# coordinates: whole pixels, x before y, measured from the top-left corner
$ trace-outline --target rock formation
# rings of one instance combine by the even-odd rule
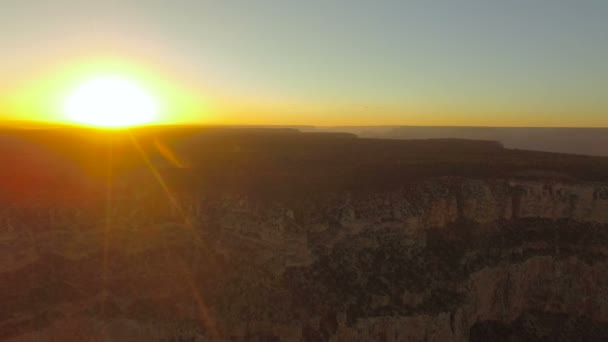
[[[211,133],[172,137],[166,143],[187,166],[174,166],[153,152],[152,144],[142,144],[142,162],[136,165],[120,164],[120,153],[110,177],[87,155],[45,142],[39,146],[51,146],[59,163],[44,159],[46,177],[31,175],[22,180],[39,179],[39,187],[14,200],[15,190],[6,179],[13,171],[5,169],[0,208],[0,339],[11,341],[373,341],[608,340],[608,172],[607,159],[510,151],[484,142],[386,142],[342,136],[311,135],[288,132],[277,137],[270,133],[215,135]]]

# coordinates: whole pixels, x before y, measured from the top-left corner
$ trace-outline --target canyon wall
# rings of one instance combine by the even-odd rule
[[[0,215],[0,339],[11,341],[155,341],[205,341],[209,340],[286,341],[478,341],[506,339],[575,339],[600,340],[608,338],[608,183],[441,177],[417,181],[397,189],[373,192],[338,192],[295,200],[259,199],[237,194],[173,193],[150,194],[140,187],[113,192],[110,206],[72,202],[51,203],[31,201],[28,206],[3,203]]]

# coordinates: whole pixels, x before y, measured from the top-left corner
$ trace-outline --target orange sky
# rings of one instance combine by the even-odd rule
[[[357,2],[345,7],[333,2],[312,0],[308,2],[258,1],[212,2],[201,1],[153,2],[107,0],[95,3],[60,0],[51,3],[7,0],[0,15],[3,55],[0,61],[0,119],[65,121],[64,101],[75,88],[92,77],[113,76],[129,79],[151,94],[159,104],[161,122],[188,122],[218,124],[329,125],[448,125],[471,126],[608,126],[608,37],[608,5],[604,2],[574,2],[563,0],[492,2],[476,0],[453,1]]]

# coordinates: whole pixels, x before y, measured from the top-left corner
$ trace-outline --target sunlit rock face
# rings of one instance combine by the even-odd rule
[[[408,180],[391,187],[364,189],[347,187],[325,191],[312,187],[300,196],[260,195],[244,191],[212,191],[167,181],[167,190],[159,186],[156,179],[132,172],[116,176],[110,201],[94,177],[80,199],[50,202],[44,194],[25,203],[2,202],[0,220],[0,339],[10,341],[310,341],[381,341],[608,340],[608,183],[600,180],[526,179],[519,177],[470,177],[443,175]]]

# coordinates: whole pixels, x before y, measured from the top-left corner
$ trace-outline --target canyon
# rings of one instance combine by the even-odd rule
[[[0,149],[6,162],[0,174],[0,339],[8,341],[435,341],[608,340],[608,158],[510,150],[495,142],[445,139],[403,141],[359,138],[348,134],[303,133],[287,129],[203,129],[196,127],[165,127],[123,133],[93,132],[74,128],[28,131],[7,131],[0,133]]]

